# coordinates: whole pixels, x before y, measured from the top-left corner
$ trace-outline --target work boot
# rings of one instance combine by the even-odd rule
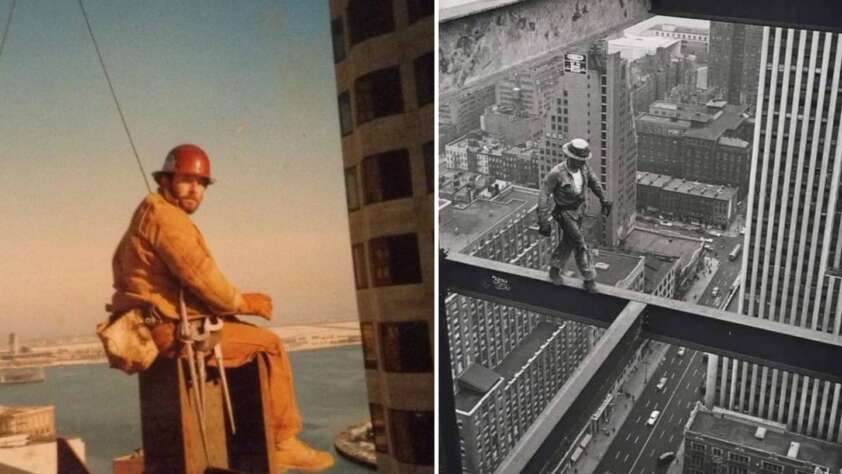
[[[559,285],[563,285],[563,280],[561,276],[560,269],[556,267],[550,267],[549,272],[549,278],[553,284]]]
[[[584,283],[584,287],[589,293],[594,294],[598,293],[596,286],[595,280],[591,279],[593,280],[585,280]]]
[[[313,472],[317,472],[325,470],[333,466],[334,462],[333,456],[327,452],[314,449],[302,441],[298,437],[294,436],[286,440],[277,442],[276,447],[276,460],[280,469],[285,470],[289,469],[298,471]]]

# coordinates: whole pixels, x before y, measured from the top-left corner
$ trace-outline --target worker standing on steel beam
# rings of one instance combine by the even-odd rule
[[[563,284],[561,273],[571,253],[575,253],[576,262],[585,282],[585,288],[592,293],[596,293],[595,274],[592,255],[581,231],[582,218],[584,213],[585,189],[589,187],[600,200],[602,214],[607,217],[611,213],[612,203],[606,199],[605,193],[598,179],[586,162],[592,156],[587,140],[577,138],[565,143],[561,149],[567,159],[552,168],[545,178],[542,185],[538,203],[538,216],[539,234],[548,237],[552,234],[551,217],[558,223],[562,236],[552,254],[550,263],[549,276],[554,283]]]
[[[209,159],[201,148],[188,144],[178,146],[169,152],[160,171],[152,174],[160,188],[145,197],[135,211],[130,224],[115,252],[112,263],[115,289],[110,309],[116,317],[137,308],[143,308],[145,324],[151,327],[151,335],[162,356],[175,357],[185,350],[185,342],[179,338],[179,330],[191,328],[179,328],[180,308],[191,322],[215,316],[223,321],[219,336],[222,355],[218,357],[225,367],[238,367],[253,360],[257,353],[267,354],[268,363],[271,415],[271,428],[275,433],[277,459],[282,469],[317,471],[326,469],[334,465],[331,454],[313,449],[297,437],[303,423],[295,399],[290,362],[281,340],[271,331],[237,320],[236,314],[255,315],[271,321],[273,311],[271,297],[260,293],[242,293],[229,283],[217,266],[199,230],[189,216],[199,208],[206,188],[214,182],[211,176]]]

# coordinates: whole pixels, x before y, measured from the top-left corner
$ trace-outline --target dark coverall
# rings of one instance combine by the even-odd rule
[[[586,163],[579,170],[582,176],[582,183],[581,192],[577,193],[575,188],[574,179],[565,161],[557,165],[547,174],[542,185],[538,203],[538,223],[547,222],[550,214],[558,222],[563,235],[551,256],[550,265],[562,271],[570,255],[571,251],[575,253],[576,262],[584,280],[593,280],[595,276],[592,256],[582,234],[581,229],[586,188],[590,188],[603,204],[606,200],[605,193],[597,177]]]

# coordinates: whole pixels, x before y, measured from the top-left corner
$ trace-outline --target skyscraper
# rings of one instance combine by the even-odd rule
[[[433,186],[434,181],[433,116],[434,77],[433,58],[433,2],[414,0],[330,0],[330,8],[342,150],[346,186],[351,245],[368,394],[379,470],[386,472],[432,472],[434,432],[433,357]]]
[[[636,187],[637,153],[630,97],[628,64],[618,53],[606,54],[604,42],[598,42],[589,50],[568,52],[565,56],[564,72],[561,76],[546,119],[539,169],[541,179],[557,164],[563,160],[562,145],[571,138],[585,138],[589,143],[593,156],[588,164],[599,178],[609,199],[615,203],[612,212],[608,219],[596,219],[588,234],[604,246],[615,247],[633,229],[636,213]],[[599,207],[590,193],[588,207],[591,213]]]
[[[733,104],[746,104],[751,106],[755,105],[762,36],[762,27],[737,23],[711,22],[710,33],[709,80],[710,85],[722,89],[724,93],[724,99]]]
[[[822,32],[764,27],[763,32],[747,220],[743,258],[744,285],[741,289],[739,311],[747,315],[839,335],[842,323],[838,270],[842,264],[842,239],[839,202],[842,149],[838,145],[842,128],[842,98],[839,93],[842,53],[839,35]],[[706,405],[717,405],[786,424],[791,431],[842,443],[840,399],[840,384],[723,357],[711,356],[708,363]]]

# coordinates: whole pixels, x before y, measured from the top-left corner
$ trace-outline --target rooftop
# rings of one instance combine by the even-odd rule
[[[657,231],[636,227],[629,234],[624,242],[624,248],[652,255],[660,255],[679,258],[679,268],[683,268],[693,259],[693,254],[701,249],[703,244],[702,240],[686,237],[675,233],[664,231]]]
[[[748,105],[735,105],[727,104],[723,106],[718,102],[713,101],[703,105],[689,104],[677,104],[666,101],[659,101],[650,105],[650,112],[640,114],[636,119],[638,124],[652,124],[671,129],[678,129],[683,130],[683,135],[690,138],[696,138],[716,141],[731,146],[748,146],[748,142],[730,137],[724,143],[722,140],[726,131],[735,130],[748,119],[745,114]],[[644,130],[644,133],[659,133],[657,129]],[[655,114],[659,111],[667,116]]]
[[[523,339],[519,345],[502,361],[495,371],[503,376],[507,380],[511,379],[531,362],[532,358],[561,326],[546,322],[542,322],[537,325],[527,337]]]
[[[765,424],[754,423],[738,414],[726,414],[729,412],[709,412],[705,410],[697,410],[695,417],[688,430],[703,435],[770,453],[786,458],[792,442],[800,443],[796,458],[799,460],[830,468],[832,472],[838,472],[842,467],[842,445],[832,443],[786,431],[780,432],[775,428]],[[765,436],[761,439],[756,438],[755,434],[760,426],[766,428]]]
[[[460,390],[455,399],[456,410],[465,412],[470,412],[477,404],[502,378],[502,376],[480,364],[475,363],[464,372],[457,380]]]
[[[593,249],[594,260],[597,267],[596,281],[603,284],[614,286],[627,287],[631,282],[627,282],[622,285],[617,285],[630,276],[640,262],[641,257],[632,255],[599,249]],[[575,258],[570,257],[564,269],[565,273],[569,272],[578,277],[579,273]]]
[[[737,188],[721,185],[717,185],[695,181],[691,181],[650,172],[638,171],[637,176],[637,184],[655,187],[668,191],[720,200],[732,200],[737,196],[738,190]]]
[[[648,255],[645,258],[645,268],[644,272],[645,286],[644,292],[651,293],[658,287],[672,267],[674,266],[677,259],[674,257],[656,256]]]
[[[441,247],[454,251],[459,252],[486,233],[493,230],[495,226],[520,211],[527,211],[533,206],[537,205],[538,191],[515,186],[511,186],[503,191],[491,200],[477,199],[465,208],[458,208],[450,205],[439,213],[439,235]]]

